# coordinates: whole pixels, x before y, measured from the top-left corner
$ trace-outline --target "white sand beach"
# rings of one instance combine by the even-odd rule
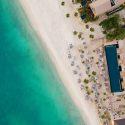
[[[78,40],[77,39],[73,37],[72,30],[73,32],[73,27],[75,26],[79,28],[80,26],[79,22],[75,20],[75,19],[71,21],[70,18],[68,20],[65,16],[66,12],[71,12],[71,8],[66,7],[66,10],[61,9],[61,1],[59,0],[20,0],[21,3],[30,21],[32,26],[38,35],[42,42],[43,43],[40,43],[45,45],[54,63],[59,74],[62,79],[64,84],[72,98],[82,115],[85,122],[86,120],[87,124],[88,125],[100,125],[98,116],[96,110],[95,106],[84,99],[84,95],[81,91],[77,83],[74,82],[78,82],[77,81],[73,75],[72,72],[71,68],[68,61],[66,53],[67,47],[69,43],[75,43],[73,42]],[[71,1],[68,2],[71,3]]]

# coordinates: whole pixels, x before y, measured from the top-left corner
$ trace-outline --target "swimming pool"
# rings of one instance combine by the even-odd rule
[[[116,44],[112,45],[109,45],[105,46],[105,50],[107,62],[109,75],[110,81],[111,92],[121,92],[122,91],[122,87],[120,79],[121,79],[120,74],[118,61],[117,54],[117,49]]]

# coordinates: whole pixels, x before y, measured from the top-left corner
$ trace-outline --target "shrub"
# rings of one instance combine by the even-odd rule
[[[125,38],[125,28],[122,27],[122,23],[124,23],[122,19],[121,19],[119,15],[115,15],[111,17],[110,17],[107,19],[106,19],[100,23],[100,27],[101,25],[104,31],[102,32],[107,36],[105,37],[109,40],[113,40],[116,39],[117,40],[121,40]]]
[[[75,31],[73,33],[74,35],[78,35],[76,34],[79,32]]]
[[[94,75],[98,74],[94,71],[92,73],[92,75],[96,76]]]
[[[77,11],[76,13],[75,11],[74,16],[77,17],[78,15]]]
[[[81,0],[75,0],[76,3],[81,3],[83,1]]]
[[[89,37],[93,39],[94,37],[94,35],[90,34]]]
[[[89,80],[88,79],[84,79],[84,83],[88,84],[89,82]]]
[[[82,37],[82,33],[79,33],[78,36],[79,39],[83,38]]]
[[[92,32],[94,32],[94,28],[91,27],[90,30]]]
[[[67,19],[69,16],[70,18],[70,14],[66,14]]]
[[[61,2],[61,5],[64,6],[65,4],[65,2]]]

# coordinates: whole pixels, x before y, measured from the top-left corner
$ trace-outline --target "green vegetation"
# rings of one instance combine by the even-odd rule
[[[91,77],[90,73],[88,76],[89,77]]]
[[[92,22],[98,20],[99,17],[94,17],[94,15],[93,15],[89,6],[89,2],[87,5],[78,9],[78,13],[79,12],[81,16],[85,16],[84,22],[87,23],[88,22]]]
[[[76,35],[79,33],[76,31],[74,31],[73,34]]]
[[[92,75],[96,76],[94,75],[98,74],[94,71],[92,73]]]
[[[81,3],[83,1],[81,0],[73,0],[77,3]]]
[[[86,88],[87,91],[89,87],[88,86],[84,87]]]
[[[102,32],[107,36],[105,37],[109,40],[112,40],[117,39],[115,40],[120,40],[125,38],[125,28],[122,27],[123,22],[124,23],[120,17],[119,15],[115,15],[111,17],[110,17],[107,19],[106,19],[100,23],[100,27],[101,25],[104,31]]]
[[[106,101],[105,97],[104,99],[103,97],[103,101]]]
[[[84,83],[88,84],[89,82],[89,80],[88,79],[84,79]]]
[[[83,8],[83,14],[87,15],[86,16],[85,21],[84,19],[85,23],[86,23],[93,20],[91,19],[93,18],[90,14],[90,8],[89,10],[88,6],[87,6]]]
[[[94,17],[92,21],[97,21],[99,18],[99,16],[95,16],[97,17]]]
[[[66,17],[69,18],[70,16],[70,14],[66,14]]]
[[[65,4],[64,0],[62,3],[61,1],[61,5],[64,6]]]
[[[76,18],[78,16],[78,12],[75,12],[74,15]]]
[[[96,21],[98,18],[96,17],[93,16],[95,15],[92,15],[91,11],[88,5],[87,4],[84,8],[83,6],[83,10],[81,15],[85,15],[86,17],[84,21],[85,23],[90,22]]]
[[[94,37],[94,35],[90,34],[89,37],[93,39]]]
[[[82,33],[79,33],[78,36],[79,39],[83,38],[82,37]]]
[[[95,30],[95,29],[91,27],[90,30],[92,32],[96,31]]]
[[[92,93],[88,91],[87,90],[87,94],[90,95]]]
[[[94,14],[93,16],[89,6],[85,6],[83,9],[83,14],[87,15],[86,16],[85,20],[84,21],[85,23],[90,22],[92,22],[98,20],[99,17],[94,17]]]

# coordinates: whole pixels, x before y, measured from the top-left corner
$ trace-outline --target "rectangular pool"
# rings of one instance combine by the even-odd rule
[[[119,67],[118,63],[117,52],[116,44],[112,45],[109,45],[105,46],[105,50],[107,62],[109,75],[110,81],[111,92],[121,92],[122,90],[122,85],[120,79],[121,78],[120,75]]]

